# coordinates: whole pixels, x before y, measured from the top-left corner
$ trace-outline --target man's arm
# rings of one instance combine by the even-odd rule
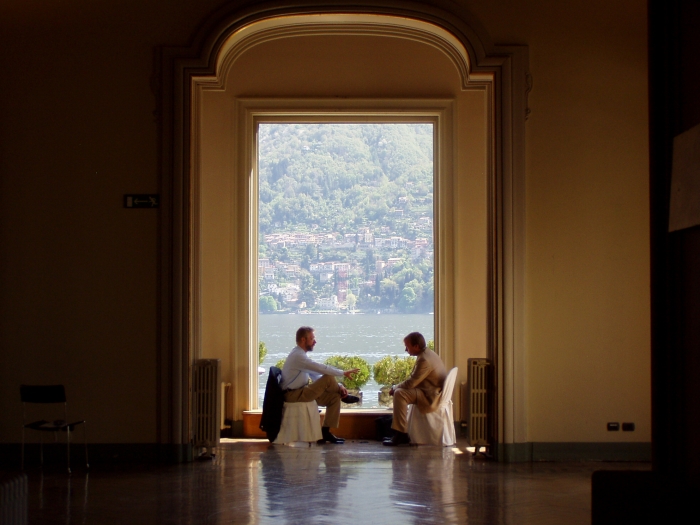
[[[418,357],[417,361],[411,375],[408,379],[397,385],[393,388],[399,388],[408,389],[417,387],[431,372],[432,368],[426,359]]]
[[[345,372],[341,369],[313,361],[304,353],[303,355],[299,355],[295,364],[297,368],[310,372],[322,375],[343,376]]]

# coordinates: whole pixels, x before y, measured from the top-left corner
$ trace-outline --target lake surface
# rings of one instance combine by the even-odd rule
[[[309,355],[313,360],[322,363],[329,357],[336,355],[356,355],[365,359],[371,366],[386,355],[406,356],[402,339],[412,331],[421,332],[427,341],[434,339],[434,315],[428,314],[315,314],[293,315],[259,315],[259,340],[267,344],[268,354],[261,366],[267,371],[259,377],[259,404],[261,408],[268,369],[281,359],[286,357],[295,345],[295,332],[301,326],[310,326],[315,329],[316,347]],[[363,408],[378,407],[379,386],[370,376],[370,380],[363,388]]]

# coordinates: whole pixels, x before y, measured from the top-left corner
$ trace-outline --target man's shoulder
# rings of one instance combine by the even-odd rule
[[[300,346],[295,346],[290,353],[286,359],[290,360],[294,363],[302,364],[300,363],[311,361],[311,360],[308,356],[306,351],[304,351]]]
[[[436,359],[440,359],[440,357],[434,351],[427,348],[420,354],[419,353],[418,359],[432,360]]]
[[[444,367],[442,360],[438,354],[432,350],[426,349],[422,354],[423,358],[428,364],[434,368]]]

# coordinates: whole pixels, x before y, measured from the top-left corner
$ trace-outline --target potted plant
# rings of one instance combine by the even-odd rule
[[[265,342],[261,341],[260,340],[258,347],[259,352],[258,353],[259,361],[259,365],[263,365],[262,364],[265,358],[268,353],[268,350]]]
[[[266,372],[265,368],[261,366],[268,352],[268,350],[265,342],[260,341],[258,347],[259,366],[258,367],[258,375],[262,375]]]
[[[389,394],[391,387],[407,379],[411,373],[415,363],[415,358],[410,356],[403,357],[395,356],[385,356],[374,364],[373,371],[373,378],[381,387],[379,394],[379,402],[380,406],[392,406],[393,400]]]
[[[349,392],[360,398],[360,402],[356,406],[362,404],[362,393],[360,389],[369,381],[370,375],[370,367],[367,361],[358,356],[344,356],[336,355],[328,358],[325,362],[325,364],[344,370],[355,369],[360,369],[353,377],[344,377],[342,381],[343,385],[347,388]]]

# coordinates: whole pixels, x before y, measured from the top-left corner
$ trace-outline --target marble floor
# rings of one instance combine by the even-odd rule
[[[501,464],[473,457],[462,442],[453,448],[423,447],[384,447],[376,441],[350,441],[343,445],[327,445],[298,448],[271,445],[262,439],[225,442],[214,460],[164,466],[94,466],[88,474],[77,466],[70,477],[61,469],[29,470],[29,524],[276,524],[463,524],[573,525],[590,523],[591,473],[599,469],[650,469],[650,464],[612,463],[547,463]]]

